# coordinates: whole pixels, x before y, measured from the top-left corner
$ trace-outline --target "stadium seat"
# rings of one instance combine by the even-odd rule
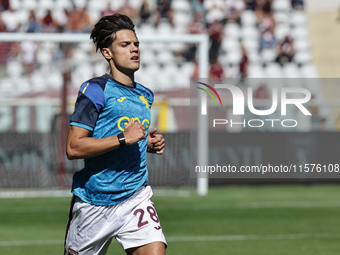
[[[265,72],[264,71],[262,65],[258,64],[250,64],[248,68],[248,78],[266,78]]]
[[[247,39],[242,42],[248,54],[255,52],[258,52],[259,50],[259,40]]]
[[[275,31],[274,31],[276,39],[278,40],[276,41],[282,41],[285,37],[285,36],[290,34],[291,30],[289,25],[287,24],[279,24],[275,27]]]
[[[293,11],[290,15],[290,23],[291,25],[296,27],[298,26],[302,26],[306,27],[307,23],[307,19],[306,14],[302,11]]]
[[[184,81],[183,75],[182,74],[175,63],[171,62],[165,63],[162,69],[162,84],[164,85],[164,89],[168,89],[172,88],[179,87],[183,86],[185,84],[189,87],[190,84],[189,81]]]
[[[106,62],[100,61],[99,61],[94,64],[93,72],[94,70],[95,75],[100,76],[106,73],[109,73],[109,68]]]
[[[268,63],[266,67],[265,68],[266,77],[271,78],[282,78],[284,77],[283,74],[281,67],[278,63]]]
[[[301,77],[304,78],[318,78],[319,76],[315,66],[311,63],[308,63],[301,66]]]
[[[137,35],[138,34],[144,34],[148,35],[151,34],[155,34],[156,32],[156,31],[153,25],[149,24],[143,23],[141,26],[136,28]]]
[[[174,15],[173,21],[175,26],[177,27],[186,28],[189,24],[191,21],[191,16],[188,14],[180,12],[175,12]]]
[[[241,33],[239,25],[235,23],[227,23],[224,27],[224,35],[228,38],[239,39]]]
[[[175,59],[174,60],[174,56],[172,52],[168,50],[164,49],[160,51],[159,50],[156,58],[158,62],[164,64],[173,63]]]
[[[164,34],[166,35],[173,34],[173,29],[169,22],[160,22],[160,23],[156,29],[155,33],[160,35]]]
[[[106,0],[104,0],[106,1],[102,0],[99,5],[98,2],[98,0],[89,0],[87,5],[89,10],[91,10],[91,12],[89,13],[95,12],[99,14],[100,16],[100,12],[104,10],[104,8],[105,10],[108,4]]]
[[[275,12],[274,13],[274,17],[277,24],[288,24],[290,21],[290,16],[288,12],[284,11],[277,11]]]
[[[241,36],[243,40],[249,40],[247,39],[254,40],[259,40],[259,31],[256,27],[248,26],[247,27],[243,27],[241,30]]]
[[[21,61],[15,60],[13,59],[8,61],[6,67],[8,75],[12,78],[19,77],[23,75],[23,67]]]
[[[72,55],[73,60],[74,60],[81,63],[81,62],[85,62],[87,61],[89,57],[88,53],[87,53],[83,50],[81,48],[77,48],[73,53],[73,57]]]
[[[283,77],[286,78],[300,78],[301,76],[299,68],[296,63],[285,63],[283,67]]]
[[[46,78],[46,84],[48,88],[58,89],[62,87],[64,80],[63,82],[63,77],[61,73],[57,70],[52,70],[48,75]],[[82,82],[77,83],[78,88],[84,80],[80,81]],[[83,80],[84,78],[84,74],[86,74],[87,73],[83,73]]]
[[[294,56],[294,62],[295,62],[299,64],[305,64],[311,61],[312,59],[311,53],[308,51],[298,51],[300,52],[296,52]]]
[[[142,49],[140,55],[141,59],[141,62],[144,64],[148,64],[152,63],[157,62],[157,58],[153,50],[147,49],[143,50]]]
[[[274,0],[272,6],[273,10],[276,11],[286,11],[288,12],[291,8],[291,4],[289,0]]]
[[[276,58],[277,57],[277,53],[276,49],[263,49],[261,53],[261,56],[263,63],[273,62]]]
[[[239,41],[231,37],[232,38],[228,37],[227,38],[223,40],[221,45],[221,49],[226,52],[231,52],[236,51],[234,50],[240,51],[240,46]]]
[[[239,64],[242,57],[241,52],[237,50],[233,51],[228,53],[226,58],[228,66],[229,65],[237,65]]]
[[[308,29],[307,31],[307,27],[303,26],[298,26],[300,27],[296,27],[292,29],[291,33],[292,37],[294,40],[298,40],[302,39],[305,40],[309,40],[308,36],[309,34]]]
[[[241,18],[241,22],[242,26],[256,26],[257,22],[257,20],[256,16],[254,12],[250,10],[244,10],[242,13]]]
[[[129,0],[129,4],[134,8],[138,10],[141,8],[142,4],[142,0]]]
[[[18,10],[19,9],[21,5],[21,1],[19,0],[11,0],[10,2],[11,6],[14,10]]]
[[[43,91],[46,89],[46,82],[44,77],[41,72],[37,70],[37,71],[34,72],[31,77],[32,85],[32,89],[34,92]]]
[[[117,10],[121,8],[124,4],[125,0],[114,0],[116,1],[111,1],[110,4],[112,5],[110,5],[113,10]]]
[[[207,23],[211,24],[212,23],[216,20],[222,21],[225,17],[225,16],[224,12],[220,9],[215,8],[209,11],[208,12],[205,17]]]
[[[191,7],[189,1],[185,0],[173,0],[171,3],[171,9],[172,7],[173,11],[178,12],[187,12],[187,13],[191,12]]]
[[[260,54],[256,51],[251,51],[247,53],[248,58],[250,63],[255,64],[263,63],[262,62],[262,60]]]
[[[309,40],[302,39],[298,38],[298,39],[294,41],[294,48],[296,52],[302,52],[309,51],[310,49],[310,44]]]
[[[81,9],[82,8],[87,4],[87,0],[73,0],[73,1],[77,8]]]
[[[37,1],[35,0],[24,0],[26,1],[22,1],[22,4],[21,2],[20,8],[27,10],[36,10],[38,6],[37,3]]]
[[[182,72],[191,77],[191,76],[193,73],[195,68],[195,64],[192,62],[184,62],[183,64],[182,62],[180,68]]]
[[[54,9],[54,6],[55,4],[53,0],[38,0],[38,6],[39,8],[37,9],[45,11],[49,9],[52,9],[50,10]]]

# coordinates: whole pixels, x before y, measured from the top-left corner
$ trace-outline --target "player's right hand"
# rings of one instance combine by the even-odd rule
[[[124,132],[125,141],[127,145],[131,145],[137,142],[146,138],[145,133],[145,129],[141,123],[137,122],[133,122],[133,121],[132,117],[126,126]]]

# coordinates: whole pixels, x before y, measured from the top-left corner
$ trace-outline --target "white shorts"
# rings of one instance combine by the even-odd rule
[[[166,246],[166,241],[155,209],[151,200],[153,193],[150,186],[143,186],[136,191],[130,198],[116,205],[110,206],[102,206],[92,205],[85,202],[76,197],[71,205],[69,223],[65,239],[65,255],[89,255],[106,254],[109,245],[114,236],[124,249],[142,246],[149,243],[156,242],[163,242]]]

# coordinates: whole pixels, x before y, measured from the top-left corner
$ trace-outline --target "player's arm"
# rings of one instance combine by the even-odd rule
[[[148,143],[148,147],[147,152],[151,153],[155,153],[159,155],[163,154],[165,146],[165,140],[161,134],[156,134],[157,129],[153,129],[153,130],[149,132]]]
[[[104,138],[96,139],[98,138],[89,137],[90,131],[86,129],[80,127],[74,126],[70,126],[67,141],[67,145],[66,150],[67,158],[71,160],[76,159],[86,158],[96,156],[115,149],[119,147],[120,145],[119,141],[117,136],[112,136]],[[128,124],[125,128],[124,134],[126,145],[131,145],[145,138],[145,130],[142,124],[137,122],[133,123],[131,118]]]

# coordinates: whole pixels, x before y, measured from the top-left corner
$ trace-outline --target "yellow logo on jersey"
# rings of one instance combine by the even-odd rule
[[[122,97],[119,99],[117,99],[117,101],[122,102],[126,99],[126,97]]]
[[[149,105],[147,101],[143,95],[138,98],[142,100],[142,101],[146,106],[146,108],[149,108]]]
[[[129,117],[125,116],[121,117],[118,121],[118,125],[117,125],[120,130],[123,131],[125,130],[125,126],[129,123],[130,119]],[[145,132],[146,134],[148,127],[149,129],[150,123],[148,119],[145,119],[141,122],[139,118],[137,117],[132,117],[133,122],[134,122],[138,121],[136,122],[142,123],[142,124],[146,130]],[[122,123],[122,121],[124,121],[125,119],[125,122]]]
[[[86,86],[83,90],[82,93],[84,94],[89,85],[89,84],[88,82]]]

